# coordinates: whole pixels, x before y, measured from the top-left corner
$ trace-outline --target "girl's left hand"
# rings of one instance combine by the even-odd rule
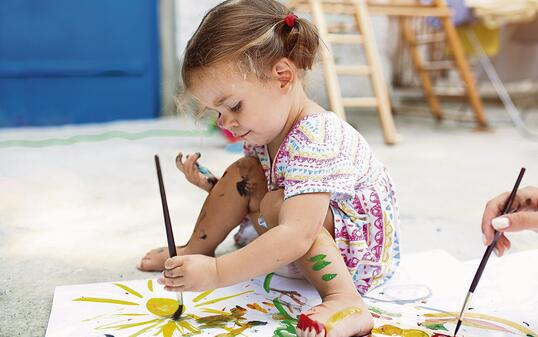
[[[220,282],[217,271],[216,258],[203,255],[185,255],[168,258],[165,262],[165,269],[162,276],[158,280],[159,283],[165,285],[165,290],[178,292],[183,291],[204,291],[218,288]]]

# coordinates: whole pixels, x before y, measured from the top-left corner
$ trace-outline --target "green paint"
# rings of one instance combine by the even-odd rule
[[[319,255],[314,256],[309,259],[309,261],[314,262],[321,261],[325,259],[326,257],[327,256],[323,254],[319,254]]]
[[[322,277],[323,280],[325,281],[329,281],[336,277],[338,275],[336,274],[324,274]]]
[[[265,276],[265,277],[263,285],[264,290],[268,293],[270,292],[270,283],[272,278],[274,274],[275,273],[270,273]]]
[[[293,319],[284,308],[280,302],[278,298],[274,298],[276,299],[273,299],[273,303],[275,306],[275,307],[282,316],[289,320],[293,320]]]
[[[296,334],[295,327],[297,324],[297,320],[293,319],[291,320],[284,320],[280,322],[281,324],[274,332],[274,336],[279,337],[296,337]]]
[[[439,330],[450,331],[443,325],[445,324],[439,323],[424,323],[423,326],[429,329],[434,330]]]
[[[370,306],[368,307],[369,311],[382,315],[393,317],[401,317],[402,315],[401,313],[397,313],[384,310],[376,307]]]
[[[328,265],[332,263],[328,261],[317,261],[312,267],[313,270],[318,271],[322,269]]]
[[[211,130],[178,130],[152,129],[138,132],[114,131],[109,131],[97,134],[80,135],[76,135],[65,138],[53,138],[37,140],[26,140],[22,139],[4,140],[0,141],[0,148],[17,147],[21,147],[40,148],[54,146],[63,146],[86,142],[97,142],[106,141],[111,139],[138,140],[146,138],[161,137],[186,137],[207,136],[215,133]]]

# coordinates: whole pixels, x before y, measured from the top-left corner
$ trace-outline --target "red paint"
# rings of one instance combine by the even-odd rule
[[[305,314],[301,314],[298,321],[297,328],[301,330],[306,331],[310,328],[314,329],[316,332],[318,334],[324,331],[324,336],[326,337],[326,330],[324,325],[323,324],[311,319],[306,315]]]
[[[430,337],[452,337],[454,336],[439,333],[435,333]]]

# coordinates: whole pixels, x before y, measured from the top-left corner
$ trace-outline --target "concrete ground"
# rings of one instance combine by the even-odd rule
[[[205,129],[204,123],[195,124],[189,118],[127,122],[94,125],[44,128],[0,129],[0,336],[44,336],[55,286],[61,285],[148,278],[149,274],[138,271],[134,266],[148,249],[166,244],[153,159],[155,153],[160,154],[177,244],[185,243],[192,228],[206,193],[188,184],[173,164],[177,151],[202,153],[202,162],[217,174],[240,155],[225,151],[225,143],[218,135],[181,137],[163,136],[131,140],[119,138],[96,141],[83,141],[70,145],[52,145],[47,142],[33,143],[33,147],[12,146],[6,141],[15,139],[38,140],[57,138],[63,139],[76,135],[103,134],[98,138],[106,138],[106,131],[119,130],[134,134],[151,130],[182,130]],[[494,129],[487,132],[476,132],[472,124],[451,122],[436,123],[426,114],[400,115],[395,119],[401,141],[395,146],[384,146],[375,114],[350,115],[349,119],[363,134],[371,144],[376,154],[388,167],[396,183],[401,209],[403,254],[442,248],[461,260],[479,258],[484,250],[481,238],[480,223],[483,206],[488,199],[512,187],[520,167],[524,165],[528,170],[522,185],[538,185],[538,142],[522,138],[509,123],[503,112],[491,110],[487,114],[493,121]],[[513,242],[512,252],[538,248],[538,233],[520,233],[510,236]],[[219,254],[234,249],[229,237],[219,248]]]

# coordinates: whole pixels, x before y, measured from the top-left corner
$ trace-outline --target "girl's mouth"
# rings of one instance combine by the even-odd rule
[[[245,138],[243,137],[246,137],[249,133],[250,135],[251,130],[247,132],[240,136],[239,137],[243,139]]]

